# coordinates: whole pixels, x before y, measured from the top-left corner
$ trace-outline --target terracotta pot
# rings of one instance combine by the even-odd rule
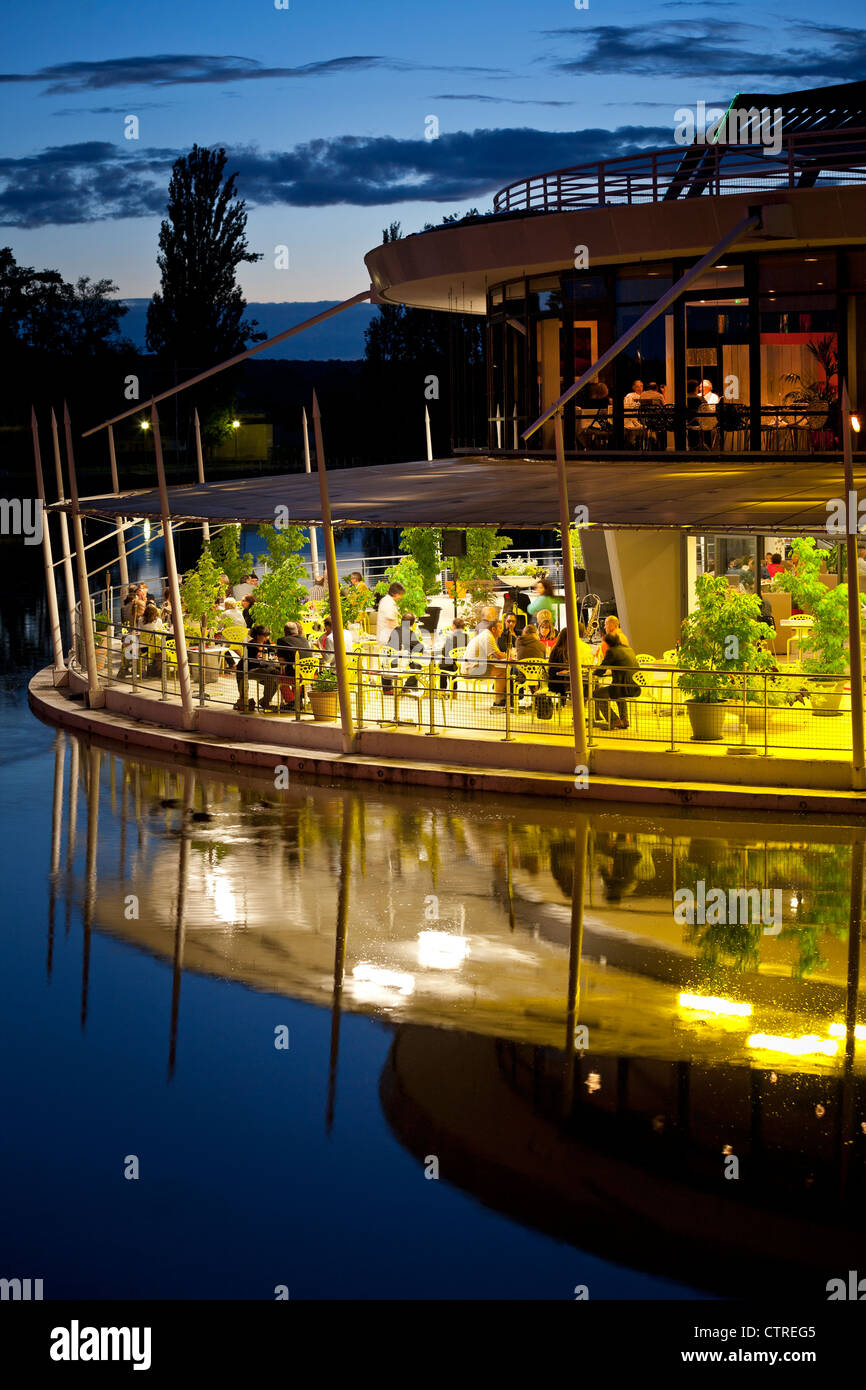
[[[338,715],[338,691],[321,691],[311,690],[308,694],[315,722],[334,722]]]

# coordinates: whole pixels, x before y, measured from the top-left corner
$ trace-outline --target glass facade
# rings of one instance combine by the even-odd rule
[[[866,384],[866,251],[838,249],[740,256],[715,267],[639,335],[565,408],[565,441],[568,452],[600,449],[813,452],[840,447],[840,383],[847,378],[852,401]],[[488,449],[523,452],[522,431],[643,315],[692,264],[673,260],[526,278],[491,287],[488,297]],[[553,426],[548,424],[533,437],[532,452],[553,450]]]

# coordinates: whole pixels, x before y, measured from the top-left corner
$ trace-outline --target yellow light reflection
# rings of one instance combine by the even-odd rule
[[[361,962],[353,968],[352,974],[355,981],[361,984],[371,984],[387,989],[393,989],[402,995],[409,995],[414,992],[415,984],[414,976],[404,972],[394,971],[378,967],[366,962]]]
[[[844,1023],[834,1023],[829,1026],[828,1031],[831,1036],[840,1039],[846,1037],[846,1027]],[[854,1031],[856,1041],[866,1041],[866,1026],[862,1025],[856,1025]]]
[[[833,1057],[838,1050],[838,1043],[821,1038],[816,1035],[804,1035],[797,1038],[755,1033],[747,1041],[748,1046],[758,1049],[783,1053],[794,1056],[800,1056],[808,1054],[821,1054]]]
[[[706,997],[682,992],[679,997],[679,1006],[703,1012],[734,1016],[747,1017],[752,1014],[752,1006],[748,1003],[713,997]]]
[[[469,942],[467,938],[436,930],[426,930],[418,933],[418,960],[419,966],[436,969],[458,969],[469,952]]]

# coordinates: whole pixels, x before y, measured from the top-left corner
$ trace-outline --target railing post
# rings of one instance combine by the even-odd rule
[[[605,200],[605,165],[602,161],[598,167],[597,185],[598,195],[598,204],[603,207]]]
[[[204,705],[206,700],[205,689],[204,643],[204,638],[200,637],[199,641],[198,652],[199,696],[199,701],[200,707]]]
[[[506,664],[505,687],[505,728],[504,741],[508,742],[512,741],[511,734],[511,689],[510,670]]]
[[[434,682],[436,679],[436,672],[432,654],[429,661],[428,695],[429,701],[429,735],[435,735],[435,713]]]
[[[768,696],[768,690],[767,688],[768,676],[766,672],[764,674],[764,756],[768,756],[768,723],[769,719]]]
[[[675,699],[676,669],[671,669],[669,673],[670,679],[670,708],[671,730],[671,746],[669,751],[675,752]]]
[[[241,695],[244,711],[248,710],[249,698],[248,667],[248,655],[246,641],[243,645],[242,662],[242,693]]]
[[[160,674],[161,694],[160,699],[167,700],[167,640],[165,634],[161,632],[160,636],[161,650],[161,663]]]
[[[301,688],[299,676],[299,655],[297,650],[293,651],[294,673],[294,694],[295,714],[296,722],[301,721]]]
[[[358,651],[358,657],[356,671],[357,676],[356,691],[356,721],[358,730],[363,729],[363,663],[364,653]]]

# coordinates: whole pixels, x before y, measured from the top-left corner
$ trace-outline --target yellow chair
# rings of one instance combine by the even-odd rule
[[[315,679],[321,667],[321,656],[297,657],[294,665],[295,681],[295,696],[296,706],[301,699],[300,707],[303,711],[303,704],[302,697],[305,690]]]
[[[245,644],[249,639],[249,632],[245,625],[240,626],[232,625],[224,628],[220,635],[221,641],[226,645]]]

